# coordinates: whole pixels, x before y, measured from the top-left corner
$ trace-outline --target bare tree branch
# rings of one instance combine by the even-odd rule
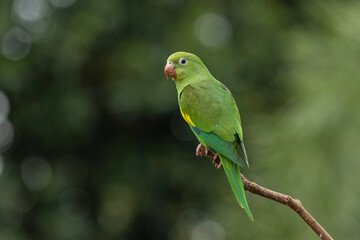
[[[334,240],[327,232],[312,216],[304,207],[300,201],[300,200],[292,198],[291,196],[276,192],[272,190],[263,187],[259,185],[254,182],[252,182],[247,179],[241,174],[241,176],[244,187],[245,190],[263,197],[273,200],[289,207],[295,211],[306,223],[310,227],[312,228],[314,232],[318,235],[320,239],[327,240]],[[210,150],[206,156],[216,164],[213,159],[214,159],[214,155]]]

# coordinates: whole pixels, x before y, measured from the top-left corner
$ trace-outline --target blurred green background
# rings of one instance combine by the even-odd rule
[[[360,137],[360,3],[356,1],[330,1],[322,3],[296,0],[251,1],[151,0],[147,1],[47,0],[1,0],[0,7],[0,240],[135,239],[203,240],[248,239],[318,239],[311,229],[289,208],[247,192],[249,204],[256,221],[251,222],[237,204],[222,170],[217,171],[207,159],[194,157],[197,142],[179,113],[174,83],[164,77],[163,70],[167,57],[175,51],[184,50],[197,54],[208,67],[214,76],[229,87],[236,99],[242,116],[246,144],[251,166],[243,171],[247,178],[267,187],[299,198],[304,205],[335,239],[360,239],[359,141]]]

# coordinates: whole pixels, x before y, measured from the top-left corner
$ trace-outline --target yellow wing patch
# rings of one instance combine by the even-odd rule
[[[181,113],[185,121],[190,124],[194,127],[195,127],[195,125],[192,121],[189,115],[184,113],[183,112],[181,108],[180,109]]]

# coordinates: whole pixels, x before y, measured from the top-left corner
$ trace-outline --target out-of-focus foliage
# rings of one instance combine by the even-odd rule
[[[226,84],[236,98],[242,117],[246,142],[251,168],[243,171],[248,178],[270,188],[300,198],[304,205],[335,239],[357,239],[360,235],[359,141],[360,137],[360,67],[360,4],[356,1],[317,3],[310,1],[200,1],[151,0],[147,1],[3,0],[0,4],[0,177],[0,239],[20,240],[31,239],[168,239],[172,240],[275,239],[318,239],[299,217],[286,207],[247,193],[250,207],[256,220],[251,223],[235,201],[223,171],[216,171],[206,159],[197,159],[194,154],[197,143],[179,114],[174,83],[164,78],[163,69],[167,57],[175,51],[186,50],[200,56],[214,76]]]

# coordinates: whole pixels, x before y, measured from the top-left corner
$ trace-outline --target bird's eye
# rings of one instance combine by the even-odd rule
[[[185,65],[187,62],[188,61],[184,58],[181,58],[179,61],[180,66],[181,65]]]

